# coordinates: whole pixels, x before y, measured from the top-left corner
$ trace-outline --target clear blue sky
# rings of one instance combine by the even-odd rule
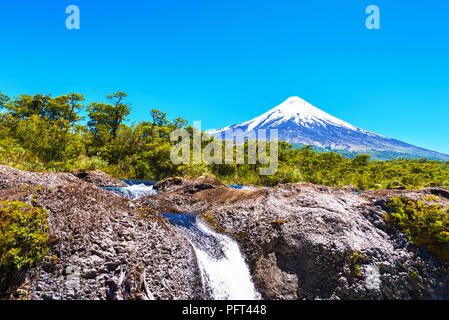
[[[2,0],[0,4],[0,90],[9,95],[48,93],[56,95],[72,92],[84,93],[89,101],[101,100],[104,95],[120,90],[126,91],[133,106],[131,121],[147,120],[151,108],[159,108],[171,117],[181,116],[190,121],[203,120],[203,129],[216,128],[248,120],[277,105],[290,96],[299,96],[331,114],[362,128],[441,152],[449,153],[449,0],[406,1],[394,0],[348,1],[322,0],[307,1],[297,0],[206,0],[112,1],[86,0],[56,1]],[[81,29],[69,31],[65,27],[65,8],[73,3],[81,9]],[[371,4],[379,6],[381,13],[381,30],[366,30],[365,25],[365,8]]]

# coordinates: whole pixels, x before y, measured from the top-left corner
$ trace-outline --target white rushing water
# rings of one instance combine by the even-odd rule
[[[197,227],[205,234],[216,239],[220,245],[223,255],[218,258],[213,255],[202,247],[195,245],[195,242],[191,242],[195,250],[205,285],[209,287],[213,299],[220,300],[253,300],[260,299],[260,295],[256,290],[252,282],[249,270],[241,253],[237,243],[229,237],[215,232],[204,223],[197,220]]]
[[[179,214],[164,214],[168,221],[183,233],[194,249],[199,267],[201,272],[202,280],[207,299],[220,300],[255,300],[260,299],[260,295],[256,290],[252,282],[250,273],[248,267],[236,241],[225,235],[218,233],[213,230],[195,214],[183,213]]]
[[[126,187],[122,187],[104,188],[107,190],[111,192],[132,200],[138,199],[149,195],[155,194],[159,193],[157,191],[153,189],[153,185],[146,185],[142,183],[143,184],[139,184],[131,185]]]

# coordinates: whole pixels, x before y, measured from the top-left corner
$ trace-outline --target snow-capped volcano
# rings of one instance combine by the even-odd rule
[[[253,119],[240,124],[232,125],[221,129],[209,131],[210,136],[222,139],[232,131],[238,142],[253,134],[257,136],[258,129],[277,129],[279,140],[292,143],[312,145],[322,148],[359,153],[376,153],[375,158],[393,158],[398,157],[435,159],[447,161],[449,156],[444,154],[424,149],[393,139],[382,136],[357,127],[335,117],[327,113],[298,97],[290,97],[280,105]]]
[[[355,131],[357,128],[348,123],[341,120],[315,107],[314,106],[298,97],[291,97],[285,101],[285,102],[254,119],[241,124],[243,126],[248,124],[248,130],[251,130],[259,126],[263,126],[268,125],[267,128],[277,128],[283,124],[290,121],[300,126],[316,125],[320,125],[324,126],[329,125],[344,127]]]

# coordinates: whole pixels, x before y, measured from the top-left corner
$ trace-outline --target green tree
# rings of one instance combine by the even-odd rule
[[[357,168],[362,168],[367,166],[368,162],[368,160],[372,157],[369,155],[356,155],[354,159],[352,161],[353,165]]]
[[[77,122],[81,120],[81,116],[78,115],[84,106],[80,103],[86,100],[83,95],[74,93],[70,93],[70,94],[57,97],[53,99],[47,112],[50,121],[60,119],[66,120],[72,125],[76,124]]]
[[[9,102],[10,98],[6,95],[4,95],[0,90],[0,111],[5,108],[6,104]]]
[[[87,106],[90,120],[87,124],[97,139],[99,138],[107,132],[109,135],[107,141],[117,138],[117,131],[122,123],[125,121],[131,110],[130,105],[123,100],[128,96],[123,92],[119,91],[114,94],[106,96],[107,100],[111,103],[108,104],[95,102]]]
[[[50,95],[45,95],[37,94],[33,96],[27,95],[22,95],[14,99],[5,106],[11,114],[15,119],[25,119],[34,115],[41,116],[46,116],[49,104],[52,99]]]

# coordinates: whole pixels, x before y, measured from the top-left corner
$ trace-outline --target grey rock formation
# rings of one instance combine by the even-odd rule
[[[414,192],[406,191],[383,191],[354,194],[350,188],[332,188],[308,184],[278,185],[271,190],[248,191],[231,189],[222,185],[193,193],[187,192],[178,184],[176,190],[141,199],[140,204],[172,212],[198,212],[217,230],[228,234],[238,240],[249,264],[256,287],[265,299],[449,299],[449,285],[448,265],[439,261],[422,249],[412,246],[399,232],[388,229],[382,218],[384,212],[381,205],[388,198],[396,194],[405,194],[414,198],[421,198],[436,192],[435,189]],[[440,202],[449,206],[448,199],[440,197]],[[190,181],[185,188],[191,190],[195,182]]]
[[[169,178],[159,182],[154,185],[153,189],[163,192],[173,192],[180,191],[184,193],[193,194],[200,191],[211,189],[218,187],[222,187],[226,186],[214,177],[208,176],[202,176],[195,180],[179,177]]]
[[[118,197],[89,183],[83,181],[70,174],[42,174],[30,173],[1,166],[0,177],[0,200],[16,200],[25,202],[48,210],[48,220],[52,242],[52,247],[42,263],[25,273],[18,286],[27,283],[28,298],[35,299],[201,299],[203,295],[200,273],[193,250],[185,238],[174,231],[162,216],[149,208],[137,208],[131,201]]]
[[[99,187],[124,187],[128,186],[124,182],[117,179],[113,178],[107,174],[100,170],[95,170],[91,171],[84,171],[74,172],[73,175],[85,181],[93,184]]]
[[[24,187],[31,186],[39,186],[54,187],[70,183],[78,183],[79,179],[73,175],[69,173],[53,173],[29,172],[16,169],[6,166],[0,164],[0,189],[7,189]]]

